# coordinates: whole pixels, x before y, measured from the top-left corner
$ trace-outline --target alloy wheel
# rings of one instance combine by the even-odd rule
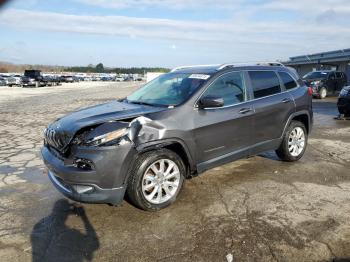
[[[180,173],[179,168],[175,162],[169,159],[160,159],[150,165],[147,169],[143,176],[142,181],[142,193],[146,200],[153,204],[161,204],[166,202],[173,197],[176,193],[178,189],[180,182]]]
[[[300,127],[295,127],[291,132],[289,136],[288,143],[288,149],[290,153],[293,157],[297,157],[303,152],[305,145],[305,135],[304,130]]]

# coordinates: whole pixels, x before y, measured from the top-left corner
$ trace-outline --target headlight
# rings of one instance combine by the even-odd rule
[[[101,135],[95,137],[83,142],[83,145],[88,146],[97,146],[107,144],[114,142],[119,142],[117,141],[128,133],[128,129],[126,128],[122,128],[124,129],[121,129],[114,131]]]
[[[321,81],[315,81],[311,82],[312,85],[317,86],[321,84]]]
[[[343,97],[348,95],[349,91],[348,89],[342,89],[340,93],[340,96],[344,96]]]

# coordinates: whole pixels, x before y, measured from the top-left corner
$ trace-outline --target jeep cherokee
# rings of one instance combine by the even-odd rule
[[[76,201],[85,202],[119,204],[126,193],[133,204],[145,210],[158,210],[172,204],[178,195],[185,179],[220,165],[274,149],[283,161],[297,161],[304,155],[313,120],[312,103],[312,91],[304,83],[293,69],[277,64],[235,65],[180,67],[151,81],[124,99],[80,110],[63,117],[48,126],[46,130],[42,155],[48,170],[48,176],[56,188],[65,196]]]

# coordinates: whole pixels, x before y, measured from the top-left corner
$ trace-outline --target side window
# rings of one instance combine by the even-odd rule
[[[335,73],[333,72],[329,74],[329,79],[333,80],[334,78],[335,80]]]
[[[290,89],[292,89],[298,86],[298,85],[292,77],[287,73],[283,72],[280,72],[278,73],[282,80],[284,85],[287,90]]]
[[[242,73],[240,72],[232,72],[224,75],[215,80],[204,93],[202,97],[209,96],[222,97],[224,101],[224,106],[234,105],[241,102],[245,101],[246,94],[246,90]]]
[[[249,74],[252,84],[254,94],[254,98],[259,98],[279,93],[281,92],[281,88],[279,80],[275,72],[271,71],[250,71]]]

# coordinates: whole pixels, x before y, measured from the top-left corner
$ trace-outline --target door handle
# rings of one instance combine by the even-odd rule
[[[245,114],[248,113],[252,111],[252,108],[243,108],[239,110],[240,115],[241,114]]]
[[[281,101],[284,103],[288,103],[291,102],[291,99],[289,98],[285,98]]]

